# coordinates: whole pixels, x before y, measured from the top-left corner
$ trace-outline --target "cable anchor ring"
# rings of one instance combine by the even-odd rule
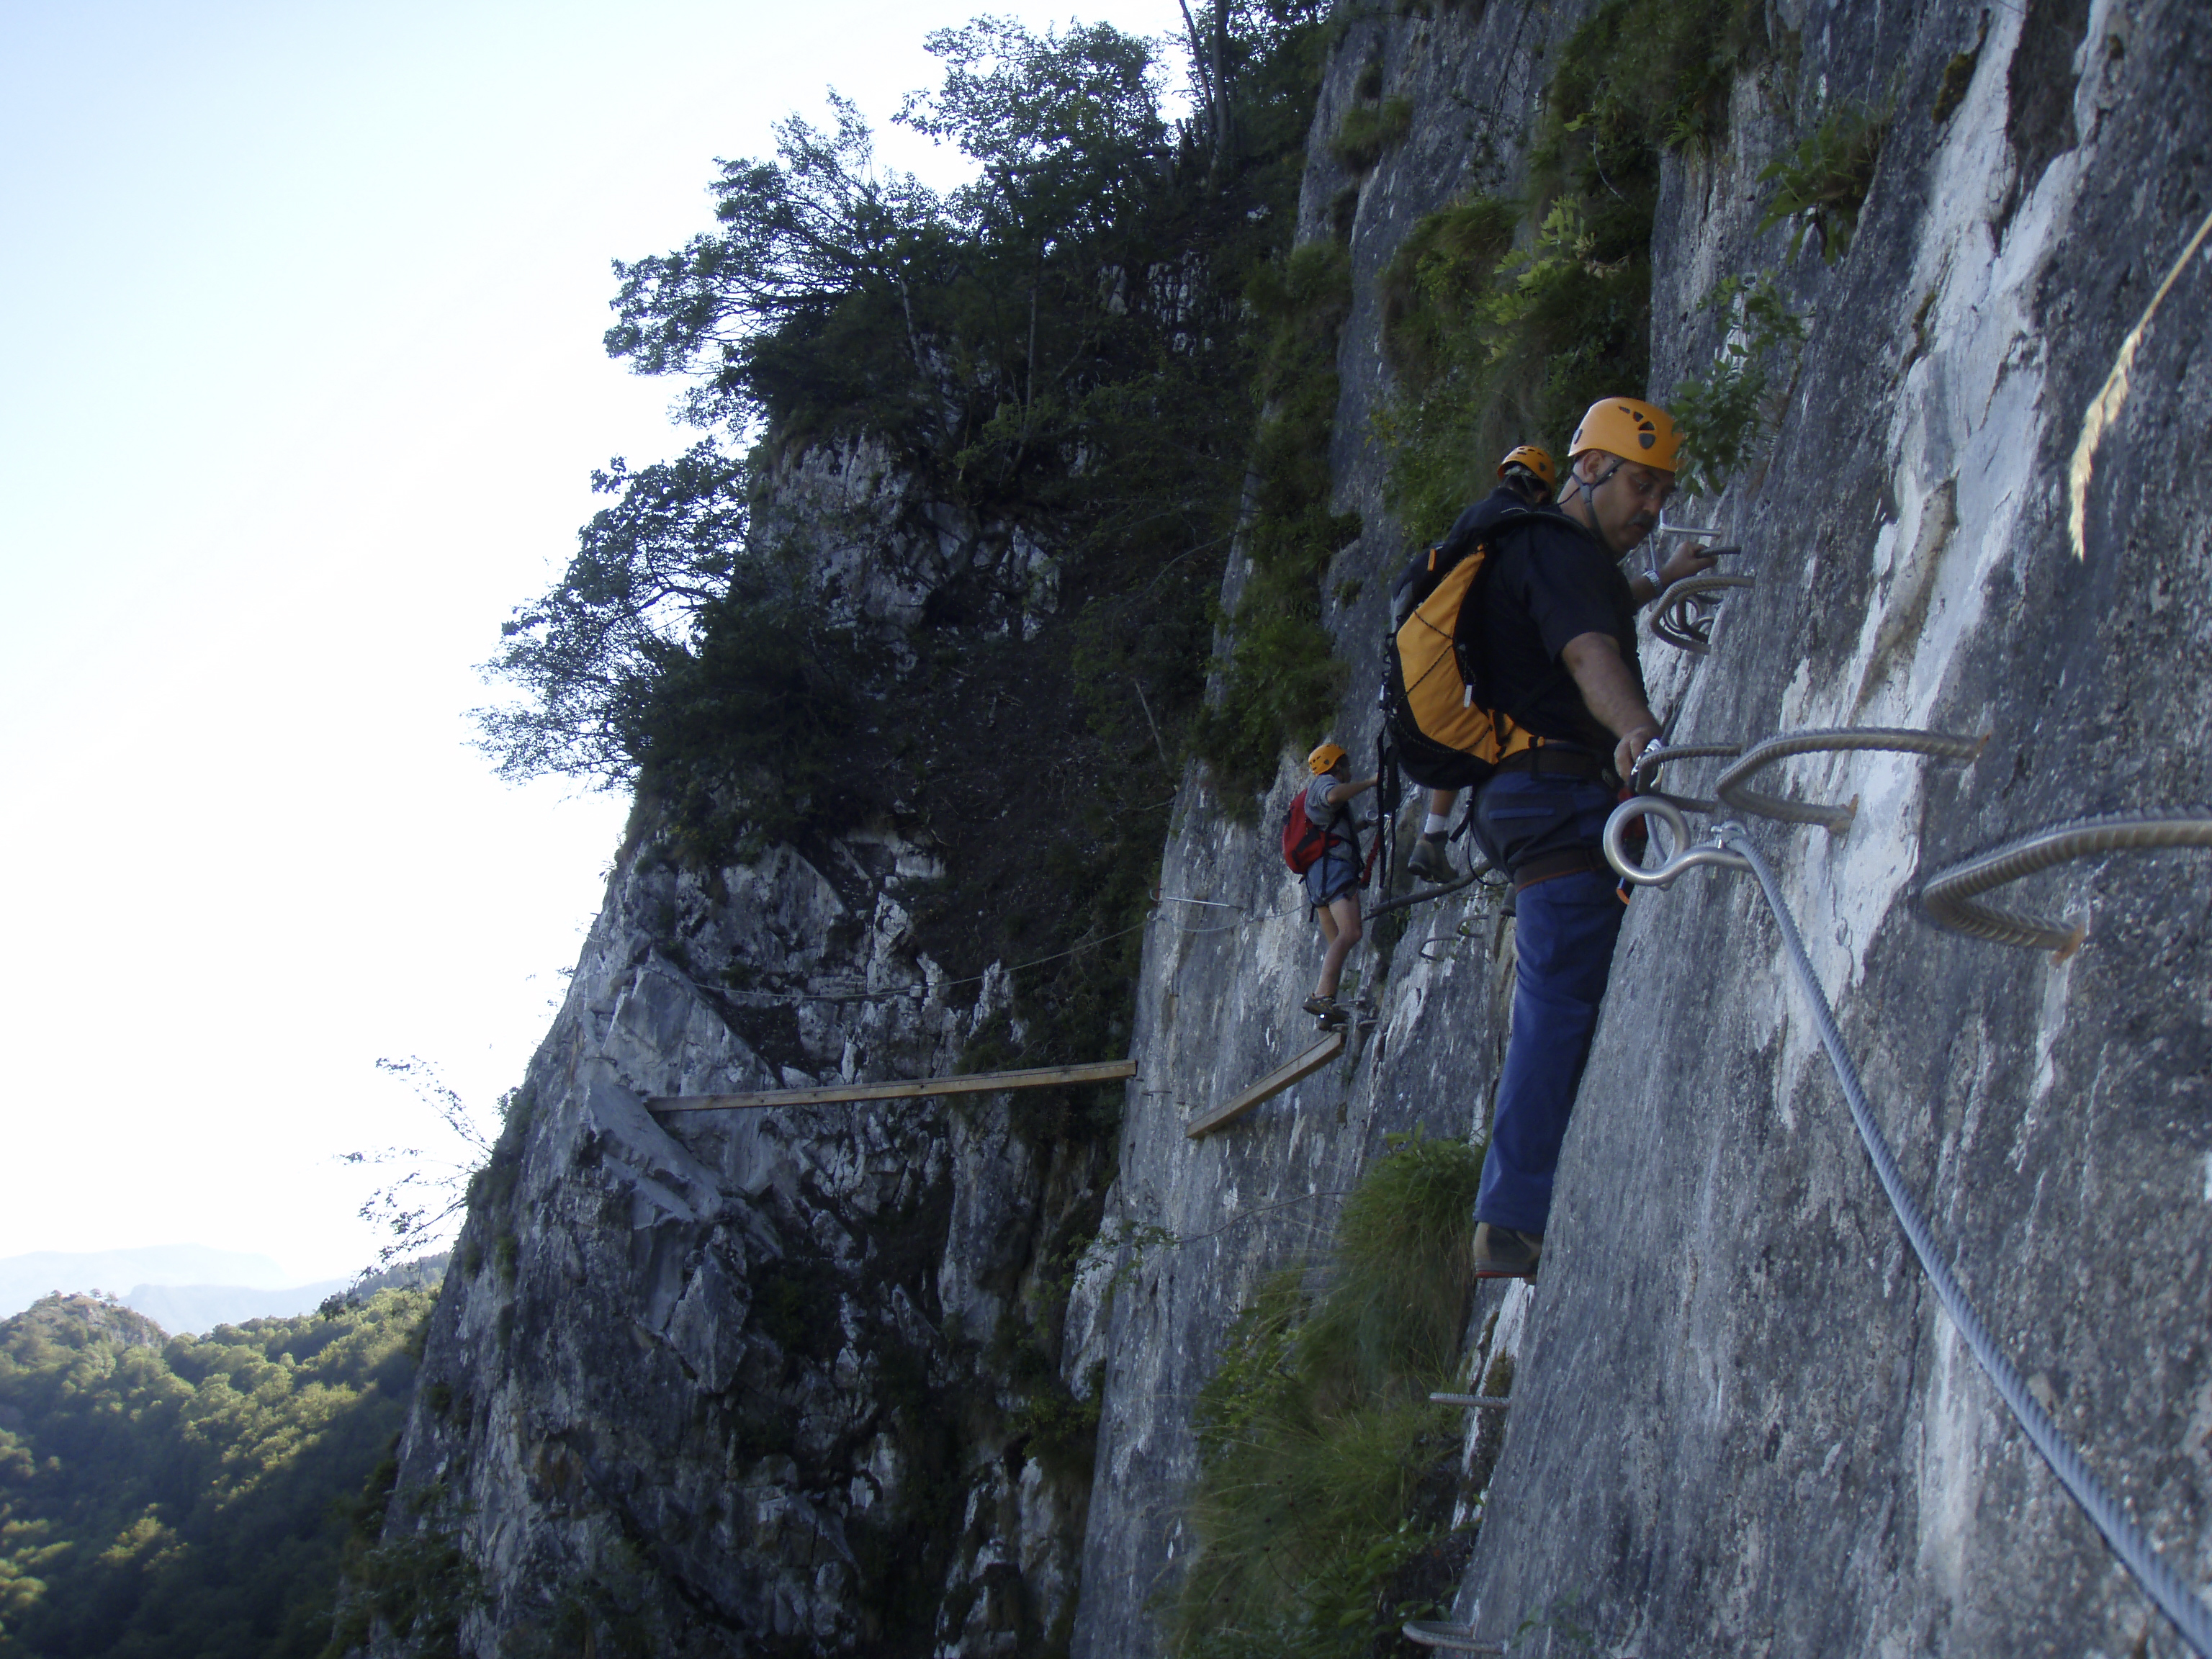
[[[1728,836],[1742,834],[1741,826],[1728,821],[1711,826],[1706,841],[1694,844],[1686,814],[1671,800],[1659,795],[1638,795],[1617,805],[1607,822],[1601,844],[1608,863],[1619,874],[1634,885],[1667,887],[1688,869],[1701,866],[1743,871],[1751,867],[1743,856],[1722,844]],[[1659,816],[1672,831],[1680,849],[1655,869],[1648,869],[1632,860],[1625,845],[1626,832],[1633,821],[1647,816]]]

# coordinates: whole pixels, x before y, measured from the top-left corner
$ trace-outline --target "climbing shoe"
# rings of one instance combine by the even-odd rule
[[[1334,997],[1316,994],[1307,998],[1302,1005],[1303,1010],[1325,1024],[1342,1024],[1351,1018],[1351,1011],[1339,1005]]]
[[[1480,1279],[1516,1278],[1532,1279],[1536,1276],[1542,1245],[1542,1236],[1487,1224],[1477,1224],[1474,1243],[1474,1278]]]
[[[1445,884],[1454,879],[1455,873],[1451,865],[1445,837],[1440,835],[1423,835],[1417,842],[1409,857],[1407,867],[1413,874],[1436,884]]]

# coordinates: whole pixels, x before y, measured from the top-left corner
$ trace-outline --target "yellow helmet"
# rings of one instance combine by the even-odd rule
[[[1631,398],[1606,398],[1590,405],[1576,430],[1570,445],[1570,463],[1588,451],[1601,451],[1623,459],[1672,473],[1677,467],[1681,437],[1671,416],[1656,405]]]
[[[1526,467],[1541,481],[1547,489],[1555,489],[1557,485],[1557,465],[1547,452],[1534,446],[1521,445],[1510,451],[1498,464],[1497,474],[1502,480],[1509,467],[1517,465]]]
[[[1312,750],[1308,757],[1309,769],[1313,775],[1319,775],[1328,773],[1346,757],[1346,750],[1333,742],[1325,741]]]

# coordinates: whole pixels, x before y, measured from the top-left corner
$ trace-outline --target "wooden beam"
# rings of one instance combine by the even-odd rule
[[[1188,1138],[1197,1139],[1224,1127],[1334,1060],[1343,1052],[1346,1039],[1345,1028],[1339,1026],[1320,1042],[1254,1084],[1225,1103],[1190,1123],[1185,1130]]]
[[[1135,1074],[1136,1061],[1127,1060],[1063,1066],[1033,1068],[910,1081],[894,1081],[712,1096],[650,1097],[645,1103],[651,1112],[672,1112],[767,1109],[777,1107],[870,1102],[967,1094],[1124,1080]]]

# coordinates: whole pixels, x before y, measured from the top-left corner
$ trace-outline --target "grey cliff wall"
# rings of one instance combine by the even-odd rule
[[[1771,454],[1692,514],[1746,544],[1759,586],[1729,600],[1708,659],[1645,647],[1657,705],[1685,741],[1744,741],[1802,726],[1890,724],[1991,735],[1970,768],[1869,754],[1791,763],[1788,792],[1861,804],[1849,834],[1760,824],[1910,1180],[2032,1387],[2190,1583],[2211,1577],[2212,1376],[2205,1270],[2212,1048],[2202,856],[2118,857],[2040,880],[2026,900],[2094,915],[2090,946],[2070,963],[1940,933],[1916,909],[1916,880],[1948,860],[2055,818],[2212,799],[2212,565],[2204,471],[2212,270],[2199,259],[2148,332],[2090,489],[2084,557],[2069,545],[2065,482],[2083,416],[2131,325],[2206,211],[2212,15],[2192,3],[1884,6],[1778,4],[1800,56],[1739,81],[1725,145],[1670,161],[1654,246],[1654,391],[1709,362],[1719,342],[1695,301],[1723,276],[1773,269],[1810,333]],[[1510,1419],[1459,1612],[1520,1652],[1571,1651],[1570,1623],[1615,1654],[2176,1653],[2184,1650],[2027,1444],[1926,1290],[1869,1170],[1749,878],[1699,875],[1634,901],[1565,1164],[1541,1288],[1485,1297],[1474,1328],[1519,1358]],[[1186,1242],[1134,1257],[1105,1317],[1110,1357],[1075,1651],[1100,1658],[1159,1650],[1146,1603],[1176,1579],[1182,1496],[1196,1470],[1187,1412],[1224,1326],[1257,1275],[1322,1238],[1334,1202],[1393,1128],[1479,1133],[1502,1039],[1510,926],[1455,899],[1421,913],[1388,963],[1375,1042],[1213,1140],[1188,1142],[1182,1121],[1299,1045],[1292,1005],[1317,951],[1299,910],[1206,935],[1236,912],[1167,908],[1148,943],[1132,1099],[1109,1221],[1164,1228]],[[1316,238],[1346,177],[1322,149],[1352,76],[1372,56],[1415,101],[1414,131],[1360,187],[1334,453],[1339,505],[1362,510],[1368,531],[1329,574],[1364,579],[1361,599],[1328,618],[1355,672],[1336,732],[1358,755],[1369,743],[1381,593],[1402,550],[1382,510],[1369,421],[1383,384],[1373,276],[1418,216],[1468,187],[1514,176],[1529,106],[1528,56],[1585,14],[1493,6],[1354,24],[1322,96],[1303,234]],[[1893,100],[1893,123],[1855,241],[1833,264],[1756,231],[1765,167],[1831,100]],[[1164,890],[1266,913],[1292,904],[1267,833],[1293,779],[1289,758],[1256,834],[1234,828],[1194,779],[1164,862]],[[1938,122],[1936,88],[1987,20],[1962,102]]]
[[[1325,1245],[1338,1205],[1394,1133],[1480,1135],[1506,1031],[1513,928],[1480,890],[1416,910],[1355,962],[1380,1019],[1357,1052],[1203,1142],[1183,1126],[1312,1041],[1301,1015],[1318,942],[1273,839],[1297,771],[1289,756],[1254,829],[1186,775],[1148,927],[1118,1149],[1021,1135],[1003,1102],[653,1121],[643,1096],[945,1071],[1004,998],[997,980],[957,986],[915,943],[908,909],[933,858],[890,824],[704,875],[684,874],[644,813],[467,1225],[430,1333],[388,1540],[453,1529],[483,1577],[464,1650],[569,1652],[586,1617],[657,1652],[1030,1654],[1065,1639],[1079,1659],[1148,1659],[1161,1650],[1152,1608],[1189,1557],[1190,1403],[1257,1278]],[[1989,1319],[2066,1431],[2191,1583],[2211,1577],[2212,1382],[2205,1251],[2212,1187],[2212,1032],[2202,858],[2122,856],[2043,879],[2021,902],[2094,915],[2089,947],[2067,964],[1936,932],[1911,896],[1936,865],[2053,818],[2212,799],[2212,487],[2206,484],[2212,264],[2185,272],[2147,335],[2091,479],[2083,557],[2069,544],[2066,477],[2083,418],[2128,331],[2212,201],[2212,15],[2197,0],[1774,2],[1770,25],[1792,48],[1736,84],[1725,143],[1670,160],[1654,243],[1653,390],[1662,395],[1720,346],[1704,296],[1720,277],[1771,269],[1809,332],[1771,452],[1693,514],[1744,543],[1759,587],[1729,599],[1706,659],[1645,647],[1656,702],[1683,740],[1741,741],[1798,726],[1892,724],[1990,734],[1971,767],[1866,754],[1792,763],[1783,787],[1860,805],[1848,834],[1759,825],[1906,1171]],[[1514,1408],[1468,1460],[1494,1468],[1458,1613],[1525,1653],[1566,1651],[1571,1620],[1612,1654],[2178,1654],[2180,1647],[2027,1447],[1929,1296],[1881,1199],[1747,878],[1702,874],[1635,899],[1565,1162],[1541,1286],[1483,1293],[1468,1368],[1514,1355]],[[1367,526],[1329,571],[1327,623],[1353,671],[1334,735],[1365,755],[1389,580],[1406,550],[1382,502],[1379,271],[1419,217],[1471,189],[1515,190],[1547,64],[1589,7],[1491,3],[1348,20],[1320,99],[1300,236],[1350,235],[1354,283],[1332,455],[1337,502]],[[866,449],[803,456],[779,487],[859,616],[898,622],[984,562],[1004,629],[1023,635],[1055,601],[1050,557],[990,527],[955,523],[886,568],[877,555],[900,484]],[[1766,164],[1839,99],[1893,100],[1893,122],[1854,242],[1833,264],[1758,226]],[[1415,112],[1406,138],[1358,177],[1326,145],[1372,63]],[[1054,1344],[1011,1354],[1000,1334],[1100,1212],[1110,1249],[1086,1259]],[[1095,1462],[1024,1414],[1037,1377],[1100,1408]],[[1938,122],[1936,88],[1963,61],[1964,98]]]
[[[1996,9],[1964,104],[1941,126],[1927,112],[1946,63],[1974,43],[1976,9],[1842,7],[1803,16],[1807,74],[1871,96],[1897,87],[1899,113],[1850,256],[1790,273],[1815,322],[1773,463],[1759,488],[1717,508],[1760,570],[1684,698],[1683,736],[1729,741],[1788,727],[1893,724],[1991,734],[1971,769],[1867,755],[1793,767],[1797,792],[1862,803],[1850,834],[1761,827],[1905,1170],[1990,1321],[2061,1425],[2192,1586],[2212,1570],[2212,1355],[2207,1353],[2208,956],[2202,856],[2118,857],[2038,881],[2022,899],[2094,915],[2091,945],[2069,963],[1936,933],[1915,910],[1916,876],[2051,819],[2212,799],[2204,422],[2212,274],[2198,261],[2153,325],[2093,478],[2084,557],[2069,545],[2065,483],[2083,417],[2127,332],[2205,213],[2212,21],[2201,6]],[[1778,937],[1742,879],[1700,878],[1635,903],[1573,1137],[1507,1443],[1468,1598],[1492,1628],[1565,1595],[1580,1595],[1616,1651],[2172,1654],[2183,1650],[2015,1429],[1905,1255],[1781,963]],[[1680,170],[1664,212],[1662,280],[1678,303],[1714,272],[1777,258],[1752,240],[1741,185],[1759,151]]]
[[[1353,969],[1380,997],[1378,1025],[1358,1054],[1316,1074],[1228,1130],[1194,1143],[1183,1127],[1316,1040],[1297,1003],[1312,989],[1321,938],[1274,843],[1292,792],[1307,780],[1300,757],[1289,757],[1253,828],[1239,824],[1199,774],[1186,780],[1162,866],[1161,891],[1208,904],[1164,903],[1148,933],[1133,1054],[1139,1060],[1103,1233],[1139,1242],[1114,1261],[1111,1296],[1079,1298],[1070,1317],[1097,1320],[1109,1358],[1074,1646],[1077,1659],[1157,1653],[1159,1635],[1147,1607],[1171,1587],[1191,1547],[1182,1510],[1197,1467],[1189,1406],[1214,1367],[1218,1340],[1264,1273],[1324,1249],[1342,1199],[1394,1133],[1468,1136],[1485,1122],[1504,1038],[1511,931],[1495,894],[1477,888],[1411,913],[1405,932],[1377,927]],[[1300,242],[1334,235],[1346,191],[1357,191],[1349,231],[1354,295],[1338,357],[1342,393],[1330,453],[1337,510],[1362,514],[1364,534],[1338,555],[1322,588],[1363,579],[1350,605],[1331,602],[1326,620],[1353,673],[1335,735],[1364,769],[1379,730],[1373,695],[1392,582],[1407,554],[1382,501],[1383,454],[1370,437],[1369,416],[1386,388],[1376,276],[1416,221],[1467,191],[1517,176],[1545,70],[1532,52],[1565,38],[1574,15],[1497,6],[1352,21],[1332,58],[1316,109],[1301,203]],[[1328,146],[1368,65],[1381,64],[1384,93],[1413,101],[1413,129],[1364,177],[1347,169]],[[1231,592],[1244,573],[1232,555]]]
[[[479,1592],[459,1632],[463,1652],[572,1654],[612,1639],[627,1653],[1018,1653],[1066,1636],[1090,1468],[1082,1423],[1055,1422],[1057,1353],[1027,1340],[1013,1311],[1061,1267],[1052,1252],[1091,1226],[1105,1175],[1096,1143],[1037,1138],[1012,1121],[1006,1098],[653,1117],[646,1097],[944,1074],[1008,999],[1002,970],[957,983],[917,945],[910,903],[943,873],[935,852],[885,825],[702,873],[690,869],[650,807],[640,806],[563,1005],[513,1105],[507,1130],[479,1185],[430,1329],[386,1540],[405,1577],[408,1544],[450,1538],[475,1571]],[[891,531],[901,484],[865,446],[809,458],[779,481],[787,531],[817,539],[817,563],[858,616],[898,619],[946,580],[989,586],[1004,601],[1006,628],[1052,603],[1047,562],[950,520],[912,546]]]

